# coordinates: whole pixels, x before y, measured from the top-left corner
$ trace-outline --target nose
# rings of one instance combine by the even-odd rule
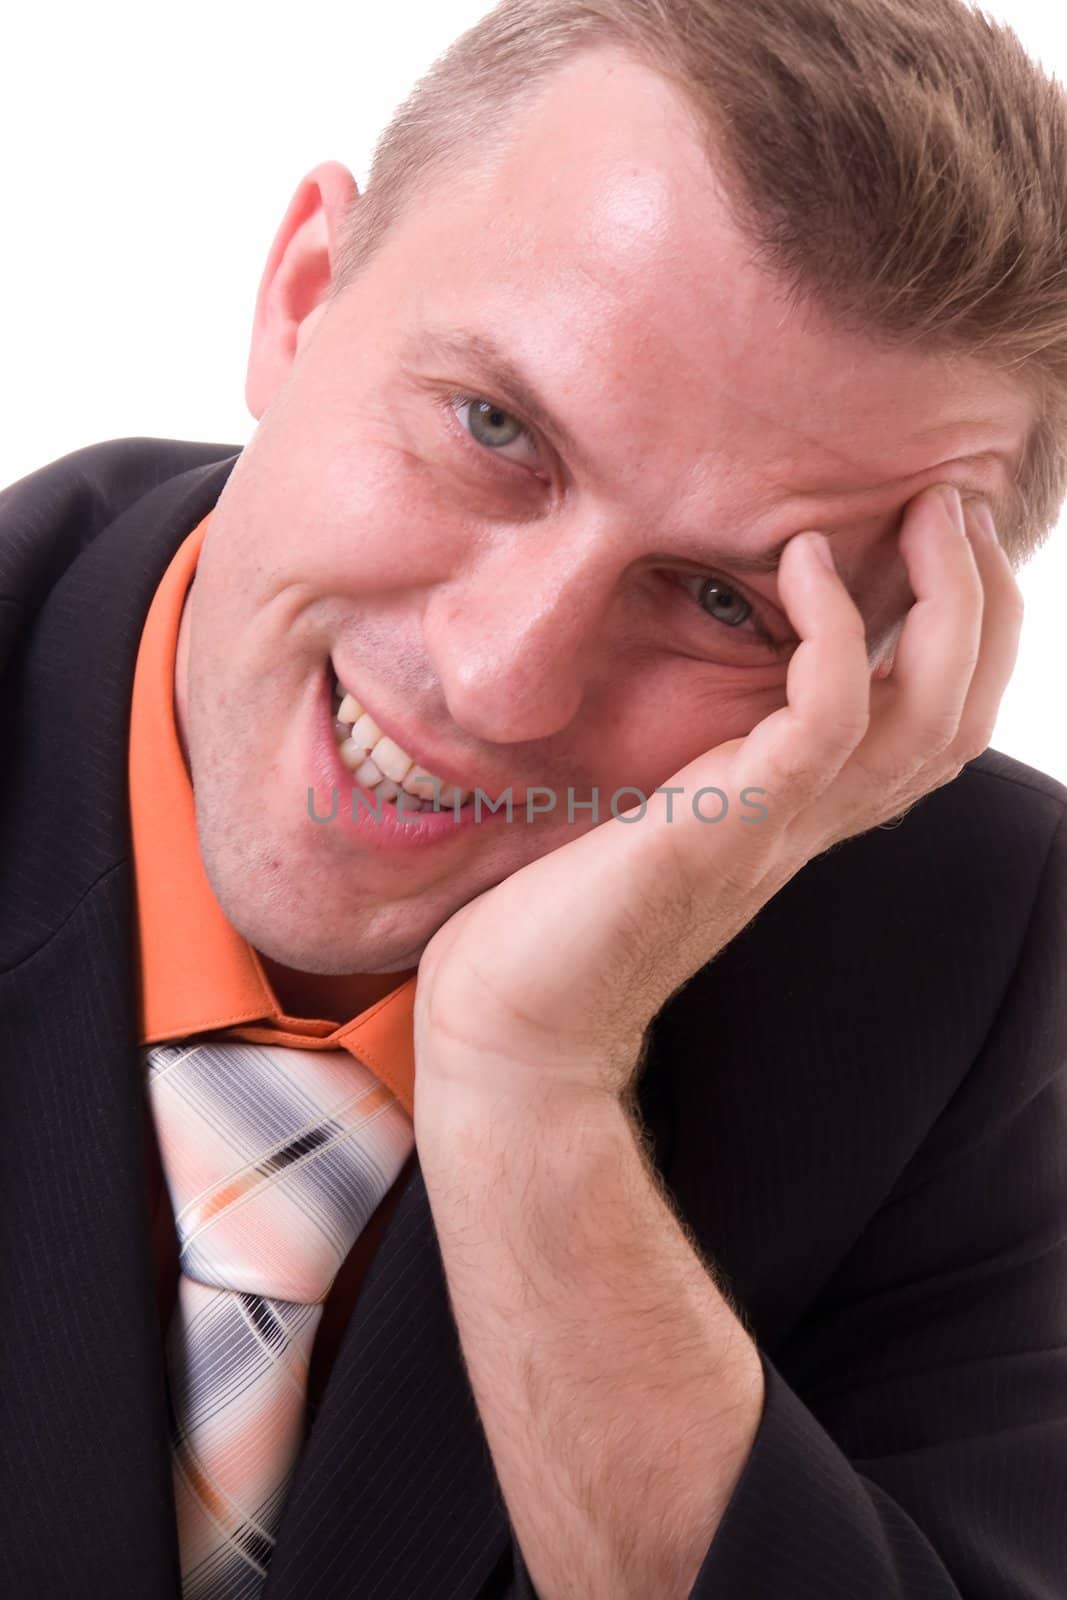
[[[477,563],[434,592],[423,618],[424,638],[452,720],[479,740],[501,744],[549,738],[568,727],[578,714],[592,680],[598,654],[604,650],[604,627],[616,574],[606,571],[603,556],[550,542],[531,529],[531,544],[510,544],[483,554]]]

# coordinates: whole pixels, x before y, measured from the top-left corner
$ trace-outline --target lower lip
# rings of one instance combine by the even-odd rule
[[[393,802],[384,801],[355,781],[354,774],[342,763],[334,730],[333,699],[333,663],[327,663],[314,726],[312,771],[315,775],[315,815],[334,811],[334,795],[337,809],[327,825],[357,837],[369,846],[384,851],[440,849],[447,839],[469,834],[473,828],[485,828],[506,820],[506,811],[485,812],[470,803],[456,811],[446,806],[437,811],[406,811],[401,820]],[[325,806],[320,798],[324,791],[329,798]]]

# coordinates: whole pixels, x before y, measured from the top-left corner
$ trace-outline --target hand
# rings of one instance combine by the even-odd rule
[[[834,844],[902,814],[921,797],[955,778],[989,743],[1002,695],[1015,664],[1023,611],[1022,597],[996,536],[984,538],[970,510],[967,536],[956,530],[939,490],[931,487],[911,502],[899,543],[914,597],[887,675],[871,674],[863,619],[838,576],[815,553],[822,536],[797,535],[782,554],[778,593],[800,641],[789,662],[786,703],[749,732],[701,755],[668,781],[685,792],[676,797],[650,796],[646,814],[627,823],[614,817],[523,868],[463,907],[433,936],[420,961],[415,1008],[416,1096],[433,1081],[501,1092],[625,1096],[634,1082],[648,1025],[669,997],[724,947],[804,864]],[[706,786],[721,789],[731,804],[723,820],[712,825],[695,817],[690,797]],[[756,823],[739,796],[749,786],[768,814]]]

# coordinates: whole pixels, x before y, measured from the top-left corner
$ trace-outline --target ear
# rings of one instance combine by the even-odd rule
[[[257,295],[245,393],[246,402],[253,416],[259,420],[289,375],[297,355],[326,308],[325,297],[332,282],[343,221],[358,190],[352,174],[339,162],[324,162],[307,174],[298,186],[272,244]]]

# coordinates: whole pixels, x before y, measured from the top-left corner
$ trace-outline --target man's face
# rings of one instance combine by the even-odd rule
[[[792,632],[772,572],[750,573],[743,564],[809,527],[831,533],[839,569],[866,617],[872,662],[912,600],[896,542],[906,502],[936,481],[999,494],[1019,459],[1030,413],[1024,396],[985,369],[885,351],[794,308],[747,257],[678,98],[657,76],[611,50],[575,59],[518,120],[504,155],[485,180],[444,187],[402,219],[367,272],[326,309],[325,245],[339,208],[287,219],[263,284],[250,372],[263,417],[215,509],[183,621],[176,699],[192,771],[204,863],[225,913],[258,950],[298,971],[338,973],[412,968],[432,933],[470,898],[594,824],[588,810],[567,819],[566,795],[608,798],[626,785],[649,794],[704,750],[743,734],[784,702]],[[515,795],[515,820],[442,828],[428,844],[413,824],[387,849],[370,829],[310,820],[308,786],[327,815],[335,770],[324,750],[334,672],[387,734],[424,767],[465,788]],[[555,425],[545,429],[474,347],[491,341],[538,392]],[[534,785],[558,792],[558,809],[526,823],[522,796]]]

